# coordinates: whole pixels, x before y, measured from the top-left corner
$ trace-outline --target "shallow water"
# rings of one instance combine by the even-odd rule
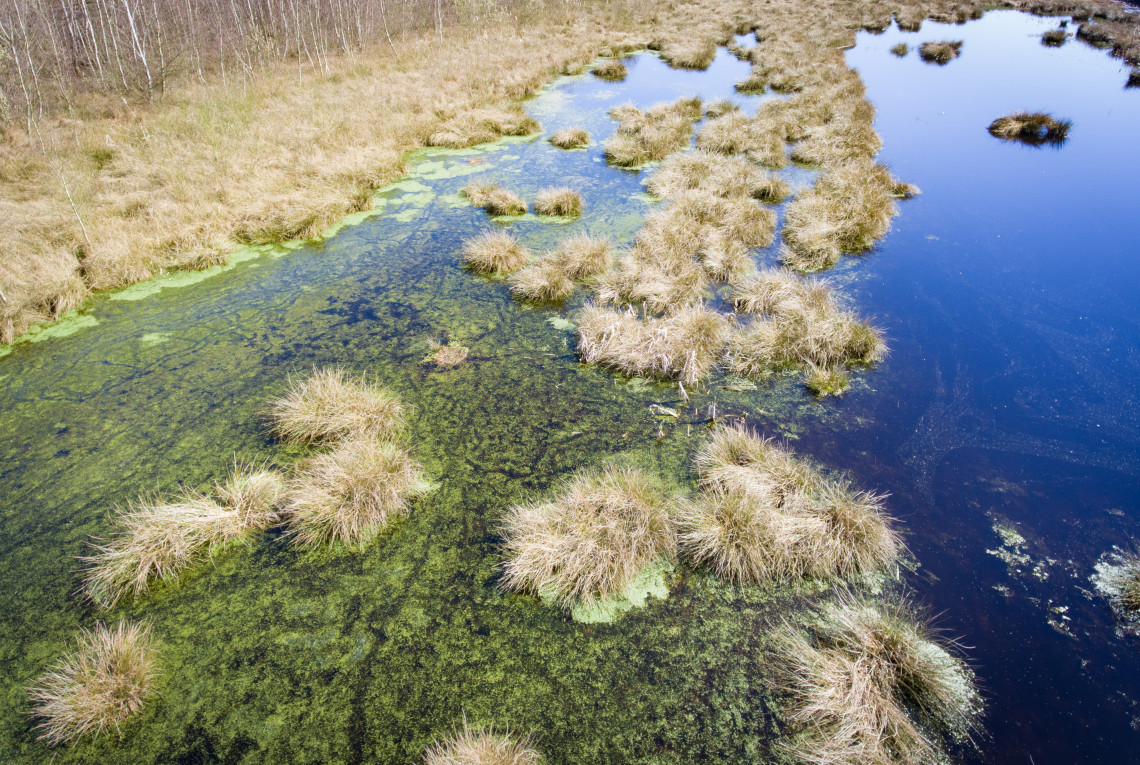
[[[765,632],[799,600],[788,595],[728,589],[701,573],[678,571],[666,602],[653,599],[612,624],[582,624],[533,598],[503,595],[497,588],[497,515],[510,504],[542,495],[572,470],[618,458],[690,482],[689,458],[707,423],[707,407],[747,416],[768,432],[792,438],[796,449],[851,472],[860,484],[890,493],[921,567],[910,580],[972,648],[989,702],[985,762],[1110,762],[1135,749],[1136,643],[1116,636],[1110,612],[1089,597],[1088,576],[1098,555],[1136,534],[1138,284],[1125,173],[1138,167],[1127,129],[1137,123],[1140,93],[1122,91],[1119,64],[1077,43],[1045,50],[1034,36],[1053,23],[999,12],[967,25],[863,36],[850,54],[878,107],[885,158],[902,178],[926,192],[903,206],[894,231],[871,256],[845,259],[830,275],[892,338],[893,355],[884,365],[858,377],[844,400],[816,403],[794,379],[736,392],[718,378],[698,392],[680,420],[655,416],[650,404],[681,408],[675,387],[628,382],[579,365],[569,322],[581,294],[560,312],[515,303],[503,283],[477,278],[457,266],[464,238],[495,225],[456,192],[473,177],[496,179],[527,197],[547,184],[572,185],[584,194],[587,212],[578,222],[564,224],[531,216],[505,224],[537,252],[567,233],[587,230],[629,241],[653,203],[640,193],[644,175],[605,166],[599,143],[615,129],[608,107],[631,99],[641,107],[697,92],[708,99],[728,96],[749,68],[724,52],[706,73],[670,70],[648,53],[629,60],[630,77],[619,84],[584,76],[560,81],[527,104],[549,133],[562,127],[586,126],[595,140],[583,151],[560,152],[539,138],[462,151],[421,151],[409,179],[381,193],[376,214],[317,245],[274,249],[203,279],[174,278],[172,286],[138,301],[103,296],[70,326],[75,332],[22,346],[0,361],[0,760],[42,762],[49,750],[34,742],[22,687],[56,659],[78,629],[101,617],[77,595],[75,559],[91,535],[107,534],[110,508],[142,492],[224,479],[235,454],[244,459],[301,457],[266,438],[260,411],[293,374],[334,363],[369,372],[415,406],[410,438],[439,488],[408,519],[359,554],[303,555],[271,534],[112,614],[151,618],[164,643],[161,697],[115,736],[58,749],[60,762],[419,762],[420,751],[466,718],[472,723],[535,730],[550,762],[763,762],[773,733]],[[997,115],[1022,107],[1052,110],[1075,121],[1071,139],[1060,151],[1004,145],[983,128]],[[964,39],[963,56],[942,69],[886,52],[897,40]],[[439,373],[423,363],[430,338],[471,347],[463,368]],[[123,292],[118,298],[154,293],[154,283]]]

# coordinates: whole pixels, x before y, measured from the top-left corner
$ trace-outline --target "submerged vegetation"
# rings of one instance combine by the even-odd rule
[[[544,761],[529,735],[518,741],[508,732],[498,733],[492,728],[469,728],[465,720],[463,730],[454,733],[444,741],[433,744],[424,754],[425,765],[537,765]]]
[[[1058,120],[1048,114],[1038,113],[1017,112],[994,120],[987,128],[991,135],[1004,140],[1016,141],[1033,146],[1051,145],[1060,146],[1066,141],[1072,123],[1067,120]]]
[[[492,182],[472,182],[462,189],[463,195],[475,205],[484,208],[491,216],[507,216],[522,215],[527,212],[527,204],[519,195]]]
[[[687,146],[693,131],[693,123],[703,116],[701,100],[696,97],[680,99],[672,104],[661,104],[644,111],[631,104],[614,107],[610,114],[620,122],[617,131],[605,144],[605,155],[608,162],[618,167],[635,168],[653,161],[658,161]]]
[[[140,710],[152,692],[157,673],[157,661],[150,625],[120,621],[114,629],[100,623],[92,630],[83,630],[77,639],[78,647],[55,665],[29,689],[41,739],[52,745],[58,745],[84,735],[97,735],[112,728],[120,732],[120,723]]]
[[[437,367],[447,369],[456,367],[463,363],[468,357],[470,350],[465,346],[453,344],[436,345],[430,361]]]
[[[963,43],[959,41],[941,41],[939,42],[927,42],[922,44],[919,49],[919,54],[923,61],[940,65],[944,65],[959,56]]]

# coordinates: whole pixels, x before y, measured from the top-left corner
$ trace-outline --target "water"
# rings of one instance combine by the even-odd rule
[[[506,225],[536,251],[579,229],[630,240],[653,203],[640,194],[643,175],[606,167],[599,144],[615,127],[605,110],[631,98],[640,106],[697,93],[708,99],[727,97],[749,68],[723,52],[708,72],[671,71],[649,54],[632,58],[625,83],[566,78],[527,105],[548,131],[583,125],[596,140],[587,151],[560,152],[538,138],[461,152],[422,152],[410,180],[383,192],[380,212],[316,246],[281,248],[135,302],[103,296],[61,337],[19,346],[0,365],[0,749],[3,761],[42,762],[51,755],[34,741],[22,688],[65,650],[75,630],[101,617],[79,595],[75,561],[90,536],[109,532],[108,509],[142,491],[222,480],[234,456],[291,461],[303,455],[267,439],[260,408],[284,389],[288,376],[334,362],[381,379],[415,407],[409,438],[440,489],[362,554],[304,555],[272,534],[112,614],[151,618],[163,642],[161,696],[116,739],[113,735],[58,750],[60,762],[418,762],[423,748],[463,720],[537,731],[550,762],[766,761],[773,733],[768,658],[772,618],[798,608],[801,595],[726,588],[702,573],[678,571],[669,597],[608,624],[581,624],[535,600],[498,592],[496,518],[510,503],[536,498],[576,468],[616,460],[646,466],[685,486],[709,404],[740,414],[890,498],[921,567],[909,580],[970,648],[990,704],[982,761],[1054,763],[1119,761],[1135,750],[1136,642],[1117,637],[1107,606],[1086,594],[1097,555],[1135,536],[1140,469],[1136,460],[1137,275],[1131,247],[1139,224],[1128,202],[1140,92],[1123,92],[1120,64],[1075,42],[1053,51],[1036,42],[1049,21],[996,12],[968,25],[861,36],[850,56],[877,106],[886,162],[926,193],[903,206],[893,233],[869,257],[845,259],[829,276],[888,331],[894,354],[840,401],[815,402],[793,378],[750,392],[702,386],[679,422],[653,415],[649,404],[681,407],[673,386],[630,384],[576,363],[570,319],[581,294],[559,312],[513,302],[503,283],[477,278],[457,266],[462,239],[494,225],[455,193],[470,178],[495,178],[527,197],[553,182],[579,188],[588,212],[572,225],[527,218]],[[1070,141],[1058,151],[1004,144],[983,129],[994,117],[1017,108],[1043,108],[1075,121]],[[962,57],[942,69],[888,54],[891,44],[944,38],[965,40]],[[431,338],[468,345],[471,362],[442,373],[423,364]],[[751,112],[759,100],[735,96]]]

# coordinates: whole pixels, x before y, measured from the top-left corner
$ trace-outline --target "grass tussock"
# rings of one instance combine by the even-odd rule
[[[508,279],[512,293],[517,297],[527,301],[539,303],[560,303],[572,294],[575,288],[574,282],[556,258],[548,256],[526,266],[511,274]]]
[[[432,364],[441,369],[448,369],[456,367],[463,363],[468,358],[470,350],[465,346],[452,343],[444,345],[437,345],[431,358]]]
[[[1051,145],[1060,146],[1066,141],[1072,124],[1069,120],[1058,120],[1046,113],[1036,113],[1018,112],[1013,114],[997,118],[987,128],[991,135],[1004,140],[1014,141],[1033,146]]]
[[[270,469],[265,465],[252,465],[235,463],[234,471],[224,483],[216,483],[213,490],[214,497],[225,507],[237,512],[245,529],[263,530],[276,526],[280,519],[279,509],[285,497],[286,485],[284,477],[278,472]]]
[[[608,238],[595,236],[585,233],[572,236],[562,240],[552,254],[563,272],[572,279],[578,281],[595,277],[609,270],[613,263],[613,243]]]
[[[475,272],[490,275],[498,275],[518,269],[530,259],[530,254],[510,233],[495,230],[483,233],[466,241],[463,246],[463,262],[466,267]]]
[[[558,187],[540,190],[535,201],[535,213],[546,216],[572,217],[581,215],[583,208],[583,201],[581,195],[573,189],[566,187]]]
[[[824,367],[808,364],[805,370],[805,386],[815,395],[820,398],[831,396],[842,396],[850,387],[850,376],[846,369],[840,366]]]
[[[395,519],[406,515],[410,510],[410,503],[428,490],[425,474],[417,461],[402,446],[373,438],[360,438],[342,441],[333,450],[316,456],[305,462],[290,483],[288,500],[282,511],[292,538],[302,546],[320,546],[341,543],[352,548],[367,543]]]
[[[652,174],[646,183],[648,190],[656,196],[666,198],[676,197],[686,192],[698,191],[722,197],[748,197],[768,203],[778,203],[789,195],[790,190],[786,182],[779,176],[760,168],[742,156],[729,156],[699,149],[695,151],[672,155]]]
[[[695,461],[701,477],[701,491],[696,498],[683,502],[678,518],[680,551],[695,564],[707,564],[722,578],[738,583],[775,581],[806,577],[838,581],[854,581],[891,568],[897,559],[900,542],[884,509],[884,497],[855,489],[845,479],[829,477],[797,457],[785,446],[760,437],[742,425],[717,430],[697,453]]]
[[[591,73],[598,78],[609,81],[620,81],[625,79],[628,75],[628,71],[621,59],[606,59],[592,68]]]
[[[578,350],[583,361],[615,370],[627,375],[677,380],[684,384],[691,384],[703,378],[715,366],[729,336],[730,325],[725,317],[700,305],[687,306],[666,317],[640,319],[631,311],[622,311],[588,304],[578,315]]]
[[[702,38],[696,34],[685,38],[667,41],[660,46],[660,57],[671,67],[682,69],[703,70],[708,68],[716,57],[717,46],[715,39]]]
[[[1063,29],[1051,29],[1042,34],[1042,44],[1048,47],[1060,47],[1065,44],[1068,38],[1068,33]]]
[[[623,105],[612,108],[610,114],[620,122],[617,131],[605,144],[605,155],[608,162],[619,167],[634,168],[661,159],[688,146],[693,130],[693,123],[702,118],[702,103],[698,97],[680,99],[672,104],[660,104],[644,112],[633,105]]]
[[[291,380],[289,389],[285,395],[270,404],[268,414],[272,431],[278,438],[293,444],[327,443],[350,437],[390,438],[400,431],[404,424],[404,408],[397,396],[383,386],[368,383],[366,377],[350,378],[340,367],[317,369],[301,382]]]
[[[919,49],[919,55],[923,61],[943,66],[959,56],[963,45],[962,41],[924,42]]]
[[[750,160],[770,168],[780,168],[786,166],[787,162],[784,125],[773,120],[749,117],[741,112],[733,111],[710,120],[697,134],[697,146],[702,149],[723,154],[742,154]]]
[[[676,541],[668,496],[654,478],[638,470],[610,467],[600,471],[578,473],[548,502],[512,506],[504,519],[502,529],[505,557],[502,585],[509,590],[556,596],[565,606],[592,602],[620,593],[648,563],[662,557],[674,557]]]
[[[1140,67],[1136,67],[1131,70],[1125,85],[1126,88],[1140,88]]]
[[[705,107],[705,115],[707,118],[714,119],[725,115],[731,113],[740,111],[740,106],[732,101],[725,99],[709,102]]]
[[[509,216],[522,215],[527,212],[527,204],[519,195],[492,182],[477,182],[468,183],[460,192],[475,205],[484,208],[491,216]]]
[[[590,136],[586,130],[578,128],[571,128],[557,131],[549,139],[551,144],[559,148],[566,149],[574,149],[586,147],[590,141]]]
[[[458,115],[445,122],[427,138],[427,144],[431,146],[460,149],[495,141],[506,136],[528,136],[542,131],[539,123],[529,116],[520,104],[512,104],[502,108],[486,108],[469,111]]]
[[[1107,599],[1120,620],[1133,631],[1140,629],[1140,555],[1133,553],[1122,555],[1114,564],[1098,566],[1098,575],[1095,580],[1097,588]]]
[[[898,43],[890,49],[890,52],[897,57],[901,58],[906,56],[909,54],[910,48],[907,43]]]
[[[945,748],[947,744],[968,743],[977,727],[982,704],[974,685],[972,671],[933,637],[931,630],[905,602],[873,602],[848,595],[819,612],[818,621],[808,633],[788,625],[781,636],[783,687],[794,703],[790,718],[798,733],[782,746],[786,754],[796,761],[840,765],[936,765],[947,761]]]
[[[544,760],[530,736],[517,741],[509,732],[499,733],[490,728],[469,728],[465,719],[463,730],[454,733],[444,741],[433,744],[424,754],[425,765],[538,765]]]
[[[157,659],[150,625],[120,621],[114,629],[102,624],[79,634],[77,648],[67,655],[29,689],[40,739],[53,746],[87,735],[97,735],[109,729],[120,731],[120,725],[127,717],[140,711],[152,692],[157,673]]]
[[[842,253],[859,253],[867,250],[890,229],[891,218],[898,213],[894,194],[897,183],[886,168],[867,159],[858,159],[833,169],[820,177],[813,189],[799,196],[789,204],[786,212],[783,233],[787,249],[783,256],[784,265],[799,271],[806,272],[823,270],[833,265]]]

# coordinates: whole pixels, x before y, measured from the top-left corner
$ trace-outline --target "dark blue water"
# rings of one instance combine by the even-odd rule
[[[964,26],[925,23],[919,33],[861,34],[847,61],[859,71],[878,110],[876,126],[885,144],[880,158],[925,193],[905,206],[892,233],[869,259],[858,302],[879,317],[892,338],[893,356],[876,377],[877,398],[850,405],[867,422],[843,444],[817,444],[840,464],[854,466],[867,483],[892,491],[895,509],[904,508],[919,562],[915,584],[940,612],[948,632],[964,637],[989,701],[982,760],[997,763],[1111,763],[1140,759],[1140,643],[1117,635],[1111,610],[1091,593],[1090,576],[1099,555],[1117,545],[1128,547],[1140,531],[1140,302],[1140,216],[1134,191],[1140,163],[1140,91],[1123,89],[1128,69],[1104,53],[1072,40],[1059,50],[1040,45],[1040,34],[1057,21],[995,11]],[[1018,110],[1045,111],[1074,122],[1068,141],[1060,149],[1028,147],[991,138],[985,127],[996,117]],[[961,57],[942,67],[922,63],[915,50],[923,40],[964,40]],[[1025,541],[1003,546],[996,525],[1016,531]],[[901,40],[913,48],[902,60],[888,53]]]

